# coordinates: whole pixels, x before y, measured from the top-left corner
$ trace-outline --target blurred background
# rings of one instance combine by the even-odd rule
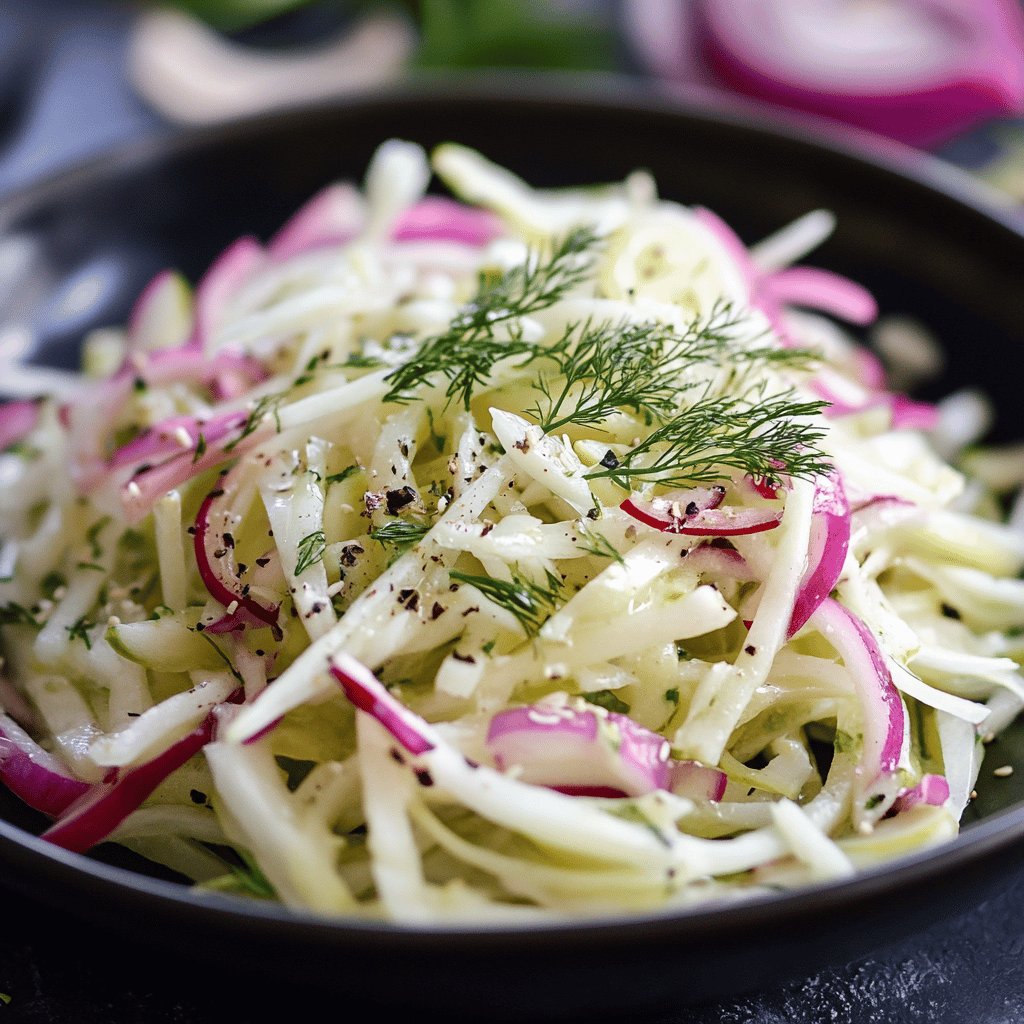
[[[313,100],[378,88],[418,76],[500,69],[522,75],[544,70],[576,76],[626,75],[662,92],[716,89],[837,122],[851,130],[865,130],[943,155],[999,189],[1007,202],[1024,203],[1024,5],[1017,0],[171,0],[162,4],[106,0],[0,0],[0,194],[122,142]]]

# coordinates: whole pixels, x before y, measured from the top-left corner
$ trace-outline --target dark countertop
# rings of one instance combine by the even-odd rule
[[[278,1017],[295,1020],[317,1015],[315,994],[273,982],[272,965],[248,965],[249,973],[232,950],[207,967],[176,968],[168,979],[165,956],[146,948],[144,922],[137,929],[144,941],[132,943],[64,917],[8,893],[0,892],[0,994],[0,1021],[51,1024],[192,1024],[228,1020],[235,1024]],[[965,915],[940,924],[865,959],[764,991],[648,1017],[636,1024],[1017,1024],[1024,1020],[1024,864],[999,895]],[[130,92],[122,72],[129,10],[115,3],[0,0],[0,195],[51,170],[85,158],[120,142],[171,130]],[[948,151],[967,165],[976,159],[979,147],[967,141]],[[339,1016],[352,1007],[333,1007]]]

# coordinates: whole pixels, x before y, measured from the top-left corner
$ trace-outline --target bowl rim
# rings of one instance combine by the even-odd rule
[[[750,931],[770,914],[774,927],[798,924],[824,912],[837,913],[893,891],[935,883],[1014,846],[1024,846],[1024,804],[1022,800],[973,824],[952,839],[840,880],[730,901],[717,900],[667,910],[501,926],[482,923],[415,925],[323,915],[274,903],[230,897],[139,874],[57,848],[0,818],[0,859],[18,870],[43,875],[64,890],[78,888],[115,905],[142,900],[156,913],[235,931],[246,930],[330,946],[371,941],[382,951],[422,948],[424,937],[443,939],[443,952],[486,953],[495,949],[525,951],[539,942],[548,947],[570,941],[580,952],[627,938],[632,942],[699,941]],[[741,99],[699,86],[673,86],[655,94],[623,75],[545,75],[470,74],[420,75],[403,84],[288,107],[221,124],[156,135],[126,143],[0,197],[0,233],[34,210],[138,166],[147,166],[250,137],[294,121],[400,104],[410,106],[505,104],[538,108],[587,107],[592,112],[634,113],[725,125],[748,134],[771,137],[900,178],[942,199],[951,200],[1004,230],[1024,253],[1024,218],[966,173],[936,157],[859,129]],[[19,878],[7,876],[2,884],[29,889]]]

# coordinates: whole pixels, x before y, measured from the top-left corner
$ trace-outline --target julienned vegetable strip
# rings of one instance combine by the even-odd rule
[[[431,170],[419,147],[392,140],[375,155],[364,186],[329,184],[266,244],[249,237],[229,245],[195,287],[165,270],[143,291],[125,330],[85,341],[87,380],[73,396],[3,406],[0,508],[0,781],[53,822],[44,838],[73,851],[134,837],[214,889],[326,913],[419,923],[531,921],[658,910],[836,877],[951,835],[978,779],[981,735],[1005,726],[1023,706],[1024,539],[986,515],[995,502],[934,452],[924,430],[970,441],[942,412],[888,391],[880,367],[833,318],[861,326],[875,317],[875,300],[857,283],[791,262],[828,236],[834,218],[816,210],[750,251],[716,214],[660,200],[645,174],[600,190],[540,191],[461,146],[440,146],[433,167],[461,200],[422,195]]]

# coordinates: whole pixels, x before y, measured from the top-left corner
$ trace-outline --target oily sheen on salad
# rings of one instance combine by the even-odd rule
[[[139,298],[127,326],[87,337],[81,377],[44,398],[9,402],[0,412],[2,650],[0,780],[48,820],[43,838],[70,851],[116,841],[210,889],[279,901],[291,908],[410,924],[525,922],[665,910],[834,879],[953,836],[977,780],[984,736],[1002,730],[1024,706],[1024,533],[1005,523],[993,488],[953,467],[947,411],[889,391],[879,361],[849,333],[876,320],[875,300],[856,282],[797,263],[833,229],[830,214],[816,210],[749,249],[713,211],[662,200],[646,172],[605,187],[539,191],[471,150],[449,143],[433,152],[432,169],[457,200],[427,193],[432,166],[420,147],[393,139],[375,153],[362,188],[335,183],[314,197],[266,244],[248,236],[231,244],[193,288],[175,271],[159,273]],[[976,458],[989,484],[1010,462]]]

